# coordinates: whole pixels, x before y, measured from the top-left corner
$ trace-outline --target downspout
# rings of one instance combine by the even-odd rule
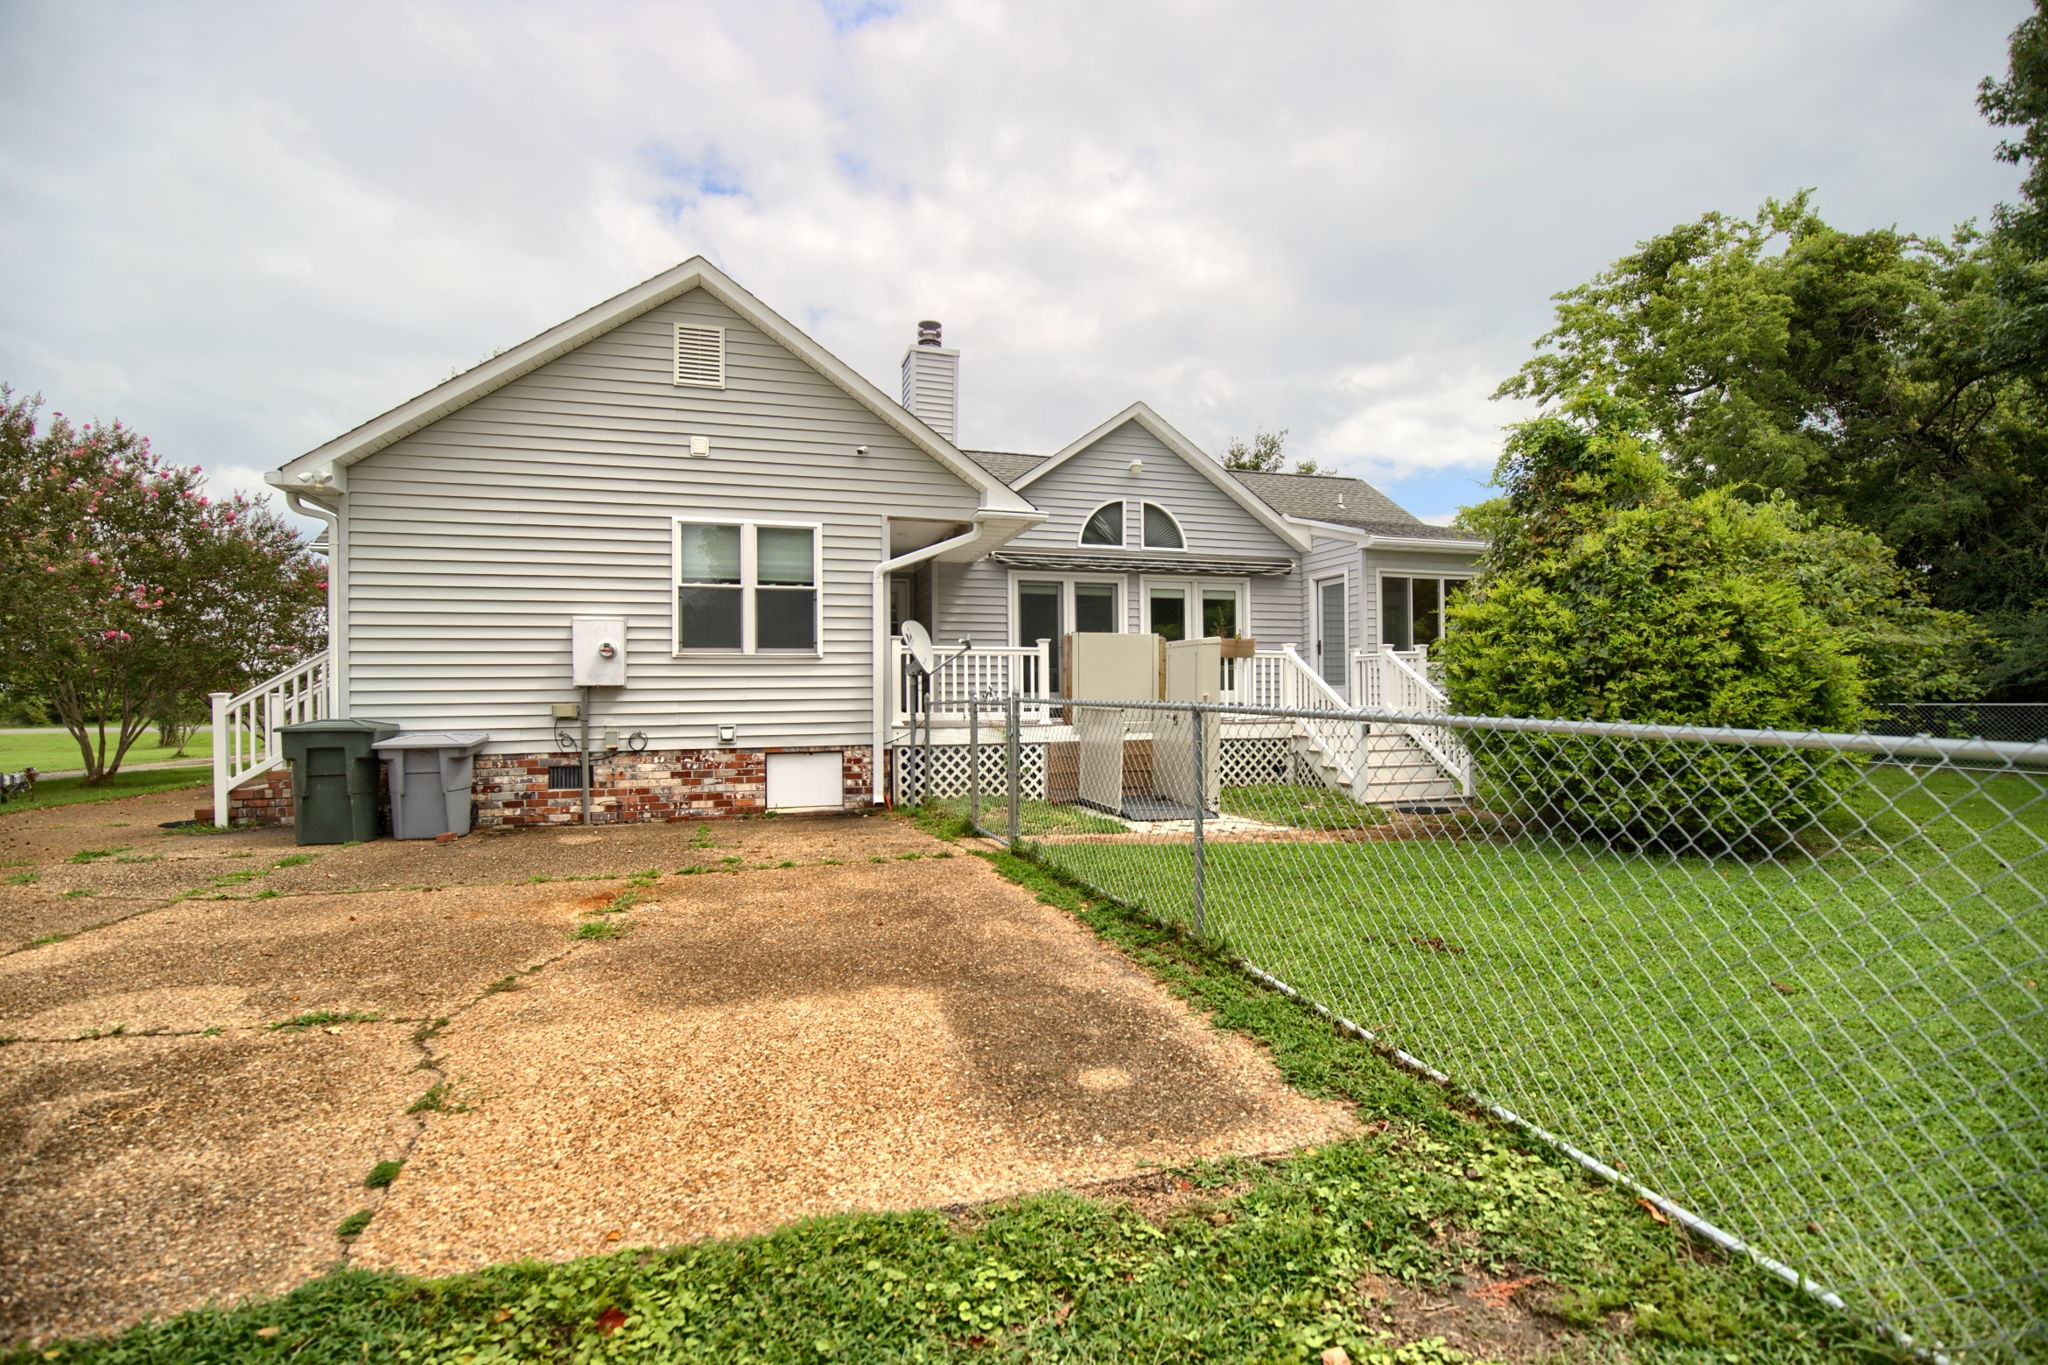
[[[973,526],[965,533],[878,563],[873,570],[871,615],[875,682],[871,760],[871,802],[879,806],[884,800],[884,752],[886,747],[887,709],[895,681],[886,677],[888,661],[888,629],[887,576],[893,572],[919,564],[952,550],[975,543],[993,528],[977,514]]]
[[[341,715],[340,676],[341,643],[340,614],[342,549],[340,543],[340,518],[337,510],[310,501],[302,490],[286,488],[282,490],[286,504],[293,512],[320,520],[327,526],[327,628],[329,657],[327,714],[333,718]]]

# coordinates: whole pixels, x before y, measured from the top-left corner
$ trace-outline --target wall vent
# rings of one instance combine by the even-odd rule
[[[547,770],[548,790],[581,790],[583,786],[583,766],[579,765],[552,765]]]
[[[725,387],[725,328],[718,326],[675,324],[674,383],[681,386],[720,388]]]

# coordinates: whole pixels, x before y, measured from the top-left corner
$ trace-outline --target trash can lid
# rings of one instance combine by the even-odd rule
[[[277,727],[277,734],[322,734],[355,733],[394,734],[401,729],[396,722],[359,718],[326,718]]]
[[[490,738],[487,732],[408,732],[375,742],[371,747],[380,750],[415,749],[442,749],[473,750],[481,747]]]

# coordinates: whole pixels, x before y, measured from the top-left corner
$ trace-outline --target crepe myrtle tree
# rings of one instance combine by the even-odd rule
[[[153,722],[212,690],[241,687],[305,658],[324,644],[325,569],[299,534],[271,509],[242,495],[216,499],[205,492],[202,470],[168,463],[153,452],[147,439],[121,423],[76,426],[58,412],[43,421],[41,397],[22,397],[0,384],[0,686],[44,698],[78,743],[87,782],[101,783],[115,775],[132,744]]]

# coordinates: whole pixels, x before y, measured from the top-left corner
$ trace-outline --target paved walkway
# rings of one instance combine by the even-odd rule
[[[1136,1174],[1142,1166],[1297,1146],[1350,1132],[1347,1112],[1291,1092],[1252,1043],[1209,1029],[1126,960],[974,859],[886,817],[479,834],[458,842],[296,850],[282,831],[192,837],[156,827],[189,814],[189,792],[0,817],[0,1037],[0,1151],[0,1342],[109,1330],[215,1299],[281,1291],[344,1258],[361,1265],[437,1274],[519,1256],[554,1258],[753,1231],[813,1213],[950,1204]],[[362,1185],[373,1164],[406,1163],[387,1191]],[[366,1232],[344,1243],[335,1226],[359,1208],[373,1212]]]

